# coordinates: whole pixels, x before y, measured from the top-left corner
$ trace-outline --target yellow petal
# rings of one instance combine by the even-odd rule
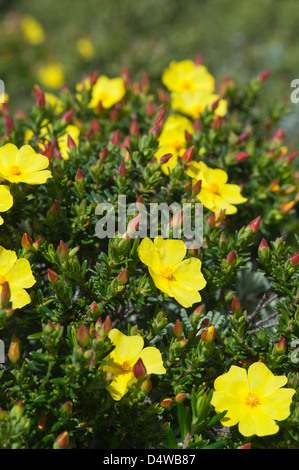
[[[18,148],[14,145],[9,143],[4,145],[4,146],[0,148],[0,174],[4,179],[7,172],[11,166],[15,164],[16,154],[17,156]]]
[[[142,337],[138,335],[131,336],[127,336],[117,329],[112,329],[109,333],[108,337],[111,339],[112,343],[116,345],[116,347],[111,354],[115,360],[117,362],[121,364],[126,361],[133,362],[133,366],[137,360],[144,345],[144,341]]]
[[[224,186],[220,188],[220,194],[223,199],[227,202],[233,204],[238,204],[243,203],[247,201],[247,198],[244,198],[241,194],[241,189],[238,185],[232,184],[225,184]]]
[[[162,357],[160,352],[157,348],[153,347],[146,347],[141,351],[140,356],[146,368],[147,374],[162,374],[166,373],[166,370],[163,365]]]
[[[214,391],[212,398],[211,403],[215,408],[216,413],[220,413],[227,410],[226,415],[221,419],[221,423],[225,426],[232,426],[238,423],[240,419],[244,413],[244,407],[243,400],[239,397],[226,392],[218,391]]]
[[[228,372],[216,378],[214,382],[214,386],[215,390],[221,392],[225,392],[237,397],[242,398],[242,399],[247,396],[249,392],[249,388],[246,370],[240,367],[232,365]]]
[[[134,376],[133,372],[128,372],[124,374],[113,375],[112,381],[106,388],[112,397],[115,401],[119,401],[127,392],[130,385],[131,385],[138,380]]]
[[[17,260],[17,256],[15,252],[10,250],[7,250],[1,246],[0,247],[0,274],[5,277],[6,277],[7,273],[12,269]]]
[[[17,259],[14,265],[7,274],[6,278],[10,285],[11,286],[19,288],[29,288],[33,286],[36,282],[36,281],[32,273],[29,261],[23,258]]]
[[[13,203],[13,198],[11,194],[8,186],[4,185],[0,185],[0,212],[4,212],[8,210],[12,207]]]
[[[206,286],[206,282],[201,271],[201,261],[196,258],[191,258],[184,260],[179,264],[178,264],[174,271],[174,276],[177,282],[187,289],[201,290]]]
[[[181,240],[166,239],[164,240],[160,235],[154,239],[154,246],[159,255],[161,261],[164,267],[174,268],[177,264],[181,262],[185,256],[187,251],[185,243]]]
[[[10,292],[11,290],[11,296],[10,300],[12,303],[12,308],[15,309],[21,308],[30,303],[31,301],[30,295],[25,291],[25,289],[15,287],[11,287]]]
[[[15,160],[15,164],[19,167],[22,172],[27,173],[43,170],[49,166],[49,160],[46,156],[36,153],[33,148],[29,145],[24,145],[17,152]]]
[[[275,390],[272,394],[265,396],[261,397],[261,405],[264,411],[267,415],[273,419],[281,421],[287,418],[290,414],[290,405],[292,401],[292,398],[296,391],[291,388],[282,388],[278,390]]]
[[[32,173],[26,173],[22,175],[21,182],[22,182],[33,185],[42,184],[46,183],[46,182],[49,178],[53,178],[50,170],[43,170],[41,171],[36,171]]]
[[[249,406],[247,412],[241,417],[238,428],[240,433],[246,437],[253,435],[261,436],[272,435],[278,432],[279,428],[276,424],[274,420],[269,417],[260,406],[258,406],[251,408]]]
[[[248,370],[248,377],[250,392],[254,393],[261,397],[266,396],[276,391],[287,383],[287,376],[276,376],[268,369],[266,365],[261,362],[256,362],[251,364]]]
[[[145,265],[149,266],[156,272],[160,272],[163,266],[162,265],[159,255],[156,250],[154,244],[150,238],[144,238],[141,242],[138,248],[138,254],[140,259]]]
[[[188,290],[181,285],[180,283],[176,282],[171,282],[171,289],[173,296],[177,301],[177,302],[185,308],[188,308],[197,303],[201,302],[201,296],[197,290]]]
[[[155,271],[150,267],[149,268],[149,272],[153,280],[156,287],[160,290],[168,295],[168,296],[173,297],[173,294],[171,286],[171,281],[165,277]]]

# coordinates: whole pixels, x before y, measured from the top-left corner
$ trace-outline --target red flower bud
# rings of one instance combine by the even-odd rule
[[[47,270],[48,278],[48,279],[51,284],[55,284],[58,280],[58,276],[56,272],[50,269]]]
[[[216,330],[214,326],[212,324],[209,328],[204,331],[201,335],[201,339],[206,342],[210,342],[214,340],[216,335]]]
[[[171,410],[171,409],[173,406],[173,400],[171,398],[167,398],[161,401],[163,402],[160,403],[161,407],[165,408],[163,409]]]
[[[175,396],[175,400],[177,403],[183,401],[184,401],[185,397],[186,399],[187,393],[180,393]]]
[[[127,171],[125,166],[123,162],[121,161],[120,165],[117,171],[119,177],[122,177],[126,175]]]
[[[139,128],[138,124],[136,120],[133,120],[130,126],[130,134],[133,135],[139,135]]]
[[[75,180],[77,183],[84,180],[83,174],[80,168],[78,168],[76,175]]]
[[[177,319],[173,329],[175,334],[177,338],[181,337],[183,330],[183,326],[182,322],[178,319]]]
[[[298,266],[299,264],[299,252],[295,254],[290,257],[290,262],[291,262],[293,266]]]
[[[54,446],[56,448],[63,449],[67,449],[69,446],[69,435],[67,431],[64,431],[56,438]]]
[[[60,245],[59,243],[58,251],[61,257],[65,260],[67,260],[69,256],[69,249],[67,245],[61,240],[60,241]]]
[[[72,137],[68,134],[67,139],[67,145],[69,149],[74,148],[76,148],[76,144]]]
[[[112,322],[109,316],[106,316],[106,317],[102,325],[102,329],[105,334],[108,335],[108,334],[112,328]]]
[[[9,284],[7,281],[3,284],[0,299],[2,308],[4,308],[5,309],[8,305],[10,301],[11,293],[9,285]]]
[[[108,157],[109,151],[107,147],[107,146],[103,148],[99,153],[99,157],[101,161],[107,160],[105,159]]]
[[[133,372],[136,378],[142,377],[147,374],[146,368],[141,358],[139,358],[133,367]]]
[[[282,204],[281,203],[280,209],[283,214],[288,214],[293,208],[295,204],[295,201],[290,201],[286,202]]]
[[[240,302],[236,296],[234,296],[231,307],[233,312],[236,313],[240,313],[242,310],[242,306]]]
[[[111,142],[113,146],[117,146],[119,144],[120,140],[120,131],[118,128],[114,133],[111,139]]]
[[[90,338],[89,332],[88,328],[84,325],[81,325],[78,329],[76,335],[76,337],[79,343],[83,348],[87,345]]]
[[[235,264],[236,260],[236,255],[235,251],[231,251],[228,255],[227,257],[227,261],[230,266],[234,264]]]
[[[128,279],[128,270],[126,269],[120,273],[117,278],[117,281],[119,285],[122,285],[127,283]]]
[[[274,349],[275,353],[279,354],[280,355],[284,355],[286,352],[286,342],[285,338],[284,338],[279,341],[279,342],[275,344]]]
[[[267,80],[271,73],[271,70],[269,69],[267,69],[265,70],[258,75],[258,79],[263,82]]]
[[[259,216],[253,220],[249,223],[248,228],[250,228],[253,232],[257,232],[260,226],[261,218],[261,216]]]
[[[9,358],[12,363],[16,363],[19,360],[20,356],[20,343],[19,339],[16,334],[13,334],[11,342],[9,348],[8,352],[8,356]]]
[[[194,153],[194,145],[193,145],[186,149],[186,150],[182,156],[182,159],[185,160],[186,163],[190,163],[193,159]]]
[[[247,152],[241,152],[236,155],[236,159],[238,163],[248,158],[249,156],[250,158],[250,154]]]
[[[22,242],[21,240],[22,247],[28,251],[30,251],[32,247],[33,242],[32,240],[27,233],[24,233],[23,237],[22,238]]]
[[[71,109],[67,111],[63,114],[63,119],[65,123],[69,123],[74,113],[74,109]]]
[[[172,153],[168,153],[168,154],[163,155],[160,160],[160,163],[164,164],[168,162],[169,160],[173,155]]]

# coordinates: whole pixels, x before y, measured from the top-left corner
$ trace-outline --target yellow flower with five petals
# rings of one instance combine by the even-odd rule
[[[141,261],[148,266],[149,272],[157,288],[168,295],[170,297],[174,297],[184,308],[191,307],[193,304],[201,301],[201,296],[198,291],[205,287],[206,282],[201,271],[201,261],[197,258],[192,257],[184,260],[187,250],[185,243],[181,240],[169,239],[164,240],[160,235],[152,241],[148,238],[144,238],[141,242],[138,249],[138,254]]]
[[[4,185],[0,185],[0,213],[8,211],[12,206],[13,204],[13,198],[10,192],[10,190],[8,186]],[[3,220],[3,219],[0,214],[0,225],[2,225],[4,221]]]
[[[201,180],[201,189],[197,197],[204,206],[214,212],[225,209],[225,214],[233,214],[237,212],[236,204],[241,204],[248,200],[241,195],[241,187],[235,184],[227,184],[228,177],[227,173],[221,169],[213,169],[209,167],[203,162],[192,161],[187,172],[187,173],[195,182]]]
[[[254,435],[261,436],[271,435],[278,432],[279,427],[274,420],[283,421],[290,415],[290,406],[295,390],[291,388],[282,388],[287,382],[287,376],[276,376],[261,362],[256,362],[249,366],[248,372],[243,368],[236,366],[231,366],[228,372],[218,377],[214,383],[214,391],[211,402],[217,413],[227,410],[227,412],[221,420],[222,425],[230,427],[238,424],[238,428],[240,433],[245,436],[250,436]]]

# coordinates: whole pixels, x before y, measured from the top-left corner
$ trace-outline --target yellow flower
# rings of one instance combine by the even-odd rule
[[[106,76],[102,75],[97,80],[92,89],[92,97],[88,107],[97,107],[100,101],[103,107],[104,108],[109,108],[121,100],[125,94],[125,87],[122,78],[114,78],[110,79]]]
[[[45,101],[55,112],[59,114],[62,112],[63,108],[63,103],[57,96],[52,93],[48,92],[45,92]]]
[[[8,281],[11,295],[10,299],[13,309],[21,308],[31,302],[31,298],[24,288],[29,288],[33,286],[36,281],[32,273],[29,261],[23,258],[18,259],[15,251],[7,250],[0,245],[0,296],[4,284]]]
[[[197,258],[191,258],[183,260],[187,251],[185,244],[182,240],[164,239],[159,235],[152,241],[148,238],[143,239],[138,249],[138,254],[141,261],[148,266],[149,272],[157,288],[168,295],[169,297],[173,297],[184,307],[191,307],[193,304],[201,301],[201,297],[198,291],[204,289],[206,282],[201,271],[201,261]]]
[[[161,133],[158,140],[160,147],[154,156],[160,161],[161,157],[166,154],[171,153],[172,157],[168,161],[168,162],[162,165],[162,171],[167,174],[173,170],[176,165],[178,160],[178,156],[183,154],[186,149],[186,141],[185,132],[186,130],[189,134],[193,134],[193,127],[191,121],[187,118],[183,116],[177,115],[170,115],[165,122]]]
[[[215,390],[211,402],[217,413],[227,410],[226,415],[221,419],[221,423],[225,426],[233,426],[239,423],[238,428],[240,433],[245,436],[251,436],[255,434],[258,436],[272,435],[278,432],[279,427],[274,420],[283,421],[290,415],[290,406],[295,390],[290,388],[282,388],[287,382],[287,376],[275,376],[262,362],[255,362],[248,368],[248,375],[245,369],[235,366],[231,366],[228,372],[220,376],[215,380],[214,385]]]
[[[87,38],[79,38],[76,43],[79,54],[86,60],[91,60],[94,56],[95,52],[94,47],[91,41]]]
[[[248,200],[241,195],[241,188],[235,184],[227,184],[228,176],[224,170],[220,169],[214,169],[210,168],[203,162],[192,161],[187,172],[189,176],[193,178],[194,182],[201,180],[201,190],[197,196],[200,202],[207,208],[214,212],[216,212],[221,209],[225,209],[226,214],[233,214],[237,212],[237,208],[233,204],[241,204]]]
[[[118,401],[127,393],[129,386],[137,381],[132,369],[140,357],[146,369],[146,374],[164,374],[166,371],[163,365],[161,354],[157,348],[153,347],[147,347],[143,349],[144,341],[141,336],[126,336],[117,329],[113,329],[109,332],[108,336],[116,348],[107,356],[103,359],[109,364],[101,367],[102,370],[113,374],[112,382],[106,387],[114,400]]]
[[[210,93],[214,91],[214,79],[205,66],[196,64],[190,60],[185,60],[178,62],[173,60],[170,64],[169,67],[165,69],[162,75],[162,81],[167,88],[171,91],[179,93],[187,91],[204,90]]]
[[[45,35],[44,30],[42,26],[35,18],[30,15],[23,15],[21,19],[21,29],[24,39],[29,43],[33,45],[38,45],[43,43],[45,39]]]
[[[59,89],[63,85],[64,81],[64,74],[63,69],[60,63],[56,62],[50,62],[52,63],[45,64],[40,67],[37,72],[38,79],[43,86],[48,87],[54,89]]]
[[[5,212],[9,210],[12,207],[13,203],[13,198],[11,194],[10,193],[9,187],[5,185],[0,185],[0,212]],[[3,219],[0,214],[0,225],[2,225],[4,221],[3,220]]]
[[[0,177],[5,179],[12,183],[42,184],[45,183],[48,178],[52,177],[51,171],[45,170],[49,165],[49,161],[47,157],[36,153],[30,145],[24,145],[19,149],[14,145],[9,143],[0,148]]]
[[[189,116],[194,119],[198,118],[201,113],[208,107],[209,108],[215,102],[219,99],[219,95],[201,90],[197,90],[193,91],[188,91],[181,93],[171,93],[171,106],[173,110],[180,112]],[[223,116],[227,113],[227,101],[223,99],[220,99],[217,107],[214,112],[216,115]]]

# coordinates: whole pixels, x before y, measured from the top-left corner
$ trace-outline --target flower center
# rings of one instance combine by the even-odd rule
[[[162,271],[161,275],[167,279],[169,280],[173,280],[175,279],[173,274],[173,270],[171,268],[167,267],[165,267]]]
[[[212,182],[211,184],[210,182],[209,189],[212,193],[217,194],[219,193],[219,185],[216,183]]]
[[[255,406],[260,405],[260,400],[258,396],[256,394],[252,393],[248,393],[247,397],[246,398],[246,405],[248,405],[252,407],[257,407]]]
[[[4,276],[0,274],[0,286],[3,286],[5,284],[6,280]]]
[[[173,145],[174,149],[177,151],[179,151],[182,147],[183,145],[181,141],[179,140],[175,140],[172,145]]]
[[[186,80],[183,80],[181,84],[182,88],[184,91],[191,90],[192,86],[192,82],[190,80],[184,79]]]
[[[10,173],[13,175],[21,175],[21,172],[18,166],[14,165],[13,164],[10,170]]]
[[[130,361],[124,361],[122,365],[120,366],[121,368],[124,372],[128,372],[131,371],[132,368],[131,365]]]

